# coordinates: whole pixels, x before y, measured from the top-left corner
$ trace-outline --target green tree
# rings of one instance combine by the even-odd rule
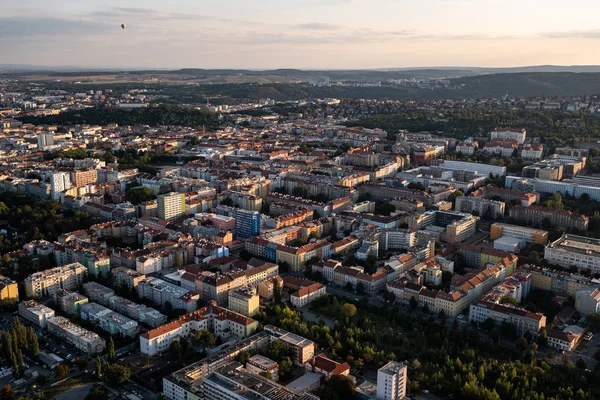
[[[42,373],[41,373],[37,376],[36,381],[36,383],[40,386],[44,386],[47,382],[48,381],[47,376],[46,374]]]
[[[288,377],[291,372],[292,366],[293,365],[291,360],[289,357],[285,357],[279,364],[279,371],[280,375],[284,377]]]
[[[579,358],[576,362],[575,364],[577,368],[582,369],[580,370],[585,370],[587,368],[587,364],[583,358]]]
[[[205,329],[195,332],[194,339],[194,345],[201,347],[205,349],[210,349],[214,347],[216,343],[216,338],[214,334]]]
[[[341,318],[345,319],[346,318],[351,318],[355,316],[357,311],[356,306],[350,303],[344,303],[340,308],[339,314]]]
[[[510,296],[505,296],[501,298],[500,303],[501,304],[506,304],[514,306],[518,306],[518,302],[514,297]]]
[[[323,392],[322,399],[333,399],[335,400],[350,399],[354,398],[355,394],[355,385],[353,380],[343,375],[333,375],[329,380]]]
[[[493,319],[489,317],[482,323],[482,328],[486,331],[490,331],[495,327],[495,323]]]
[[[87,358],[83,357],[78,357],[75,362],[77,367],[81,370],[85,370],[87,366],[89,361]]]
[[[97,356],[95,362],[97,376],[100,378],[103,374],[103,363],[100,357],[101,356]]]
[[[100,385],[99,384],[95,384],[92,388],[88,393],[84,400],[108,400],[109,396],[107,391]]]
[[[414,310],[415,309],[418,307],[418,302],[414,296],[410,298],[409,302],[410,308]]]
[[[273,300],[274,304],[281,304],[282,302],[282,289],[280,283],[278,279],[273,279]]]
[[[32,357],[33,359],[37,359],[40,353],[39,344],[36,333],[32,327],[27,328],[27,340],[29,353]]]
[[[128,381],[131,375],[131,371],[126,367],[122,366],[118,364],[110,365],[106,368],[105,376],[106,382],[114,386],[120,385]]]
[[[365,286],[363,282],[358,282],[357,285],[356,290],[358,294],[363,295],[365,294]]]
[[[177,360],[181,358],[182,354],[182,346],[180,340],[177,340],[173,342],[171,346],[171,351],[174,359]]]
[[[106,349],[108,361],[112,363],[116,361],[117,357],[116,355],[114,342],[112,337],[110,337],[108,342],[107,345]]]
[[[151,189],[144,187],[135,187],[127,189],[126,194],[126,199],[130,202],[135,205],[154,199]]]

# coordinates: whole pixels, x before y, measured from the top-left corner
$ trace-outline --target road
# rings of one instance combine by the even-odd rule
[[[79,386],[74,387],[61,393],[56,396],[55,400],[80,400],[85,398],[93,386],[93,383],[84,384]]]

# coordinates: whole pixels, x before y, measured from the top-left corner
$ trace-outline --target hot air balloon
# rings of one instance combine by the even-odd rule
[[[126,26],[125,24],[121,24],[121,28],[124,30]]]

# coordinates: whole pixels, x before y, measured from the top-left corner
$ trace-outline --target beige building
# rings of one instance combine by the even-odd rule
[[[248,317],[254,316],[259,310],[259,295],[253,290],[249,290],[240,289],[229,292],[229,309],[235,312],[239,313]]]
[[[171,220],[179,217],[185,214],[185,194],[181,193],[171,192],[171,193],[157,196],[158,218],[164,220]]]
[[[77,290],[82,285],[87,274],[87,268],[78,262],[50,269],[32,274],[24,279],[27,297],[38,297],[47,296],[54,297],[58,291],[62,289],[73,290]]]
[[[98,180],[97,170],[93,169],[94,170],[76,170],[71,173],[71,181],[73,182],[73,186],[78,187],[84,186],[90,184],[96,184]]]
[[[503,236],[511,236],[529,243],[536,244],[547,244],[548,238],[548,232],[544,230],[531,228],[515,225],[500,223],[495,223],[491,225],[490,235],[490,239],[495,240]]]
[[[0,275],[0,301],[7,301],[14,300],[18,301],[19,299],[18,286],[16,282],[9,278]]]

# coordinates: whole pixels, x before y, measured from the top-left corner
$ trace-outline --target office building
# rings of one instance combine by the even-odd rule
[[[48,147],[54,146],[54,133],[42,132],[37,135],[38,147],[39,149],[43,150],[47,148]]]
[[[407,376],[407,366],[401,363],[393,361],[391,361],[379,369],[377,373],[377,398],[381,400],[402,400],[406,395],[406,390],[408,377]]]
[[[236,215],[236,235],[237,239],[248,239],[254,236],[260,235],[261,220],[261,216],[258,212],[254,211],[241,210],[237,210]]]
[[[412,216],[408,220],[408,226],[411,231],[419,231],[428,237],[449,243],[458,243],[472,236],[476,231],[476,223],[480,218],[464,213],[449,211],[432,210],[421,214]]]
[[[600,201],[600,187],[598,183],[586,180],[589,177],[576,177],[571,180],[557,181],[517,177],[511,176],[507,176],[505,180],[505,187],[518,190],[535,191],[541,193],[553,194],[558,192],[564,196],[568,194],[577,198],[581,197],[583,194],[587,194],[591,200]]]
[[[555,241],[548,244],[545,249],[544,256],[548,263],[566,267],[575,267],[581,270],[586,270],[593,274],[600,273],[600,239],[565,234]]]
[[[269,374],[272,381],[278,381],[278,363],[266,357],[256,354],[249,359],[246,363],[246,369],[253,373],[257,375],[263,375]]]
[[[526,137],[526,129],[514,129],[500,128],[496,128],[490,132],[490,136],[492,140],[495,139],[511,139],[516,140],[519,145],[523,145],[525,141]]]
[[[450,160],[442,160],[438,165],[445,169],[454,170],[462,170],[476,172],[480,175],[486,177],[490,174],[497,176],[501,176],[506,175],[506,167],[487,164],[476,163],[460,161]]]
[[[32,297],[36,296],[41,297],[45,296],[54,297],[59,290],[63,289],[72,290],[76,290],[82,285],[87,274],[87,268],[78,262],[34,273],[30,275],[24,280],[25,284],[26,293],[28,297]]]
[[[515,225],[500,223],[495,223],[491,225],[490,235],[490,239],[495,240],[500,238],[503,236],[509,236],[521,240],[526,243],[539,244],[547,245],[548,239],[548,232],[544,230],[531,228]]]
[[[157,196],[157,200],[158,214],[158,218],[162,220],[172,220],[184,215],[186,207],[185,202],[185,194],[181,193],[171,192],[171,193]]]

